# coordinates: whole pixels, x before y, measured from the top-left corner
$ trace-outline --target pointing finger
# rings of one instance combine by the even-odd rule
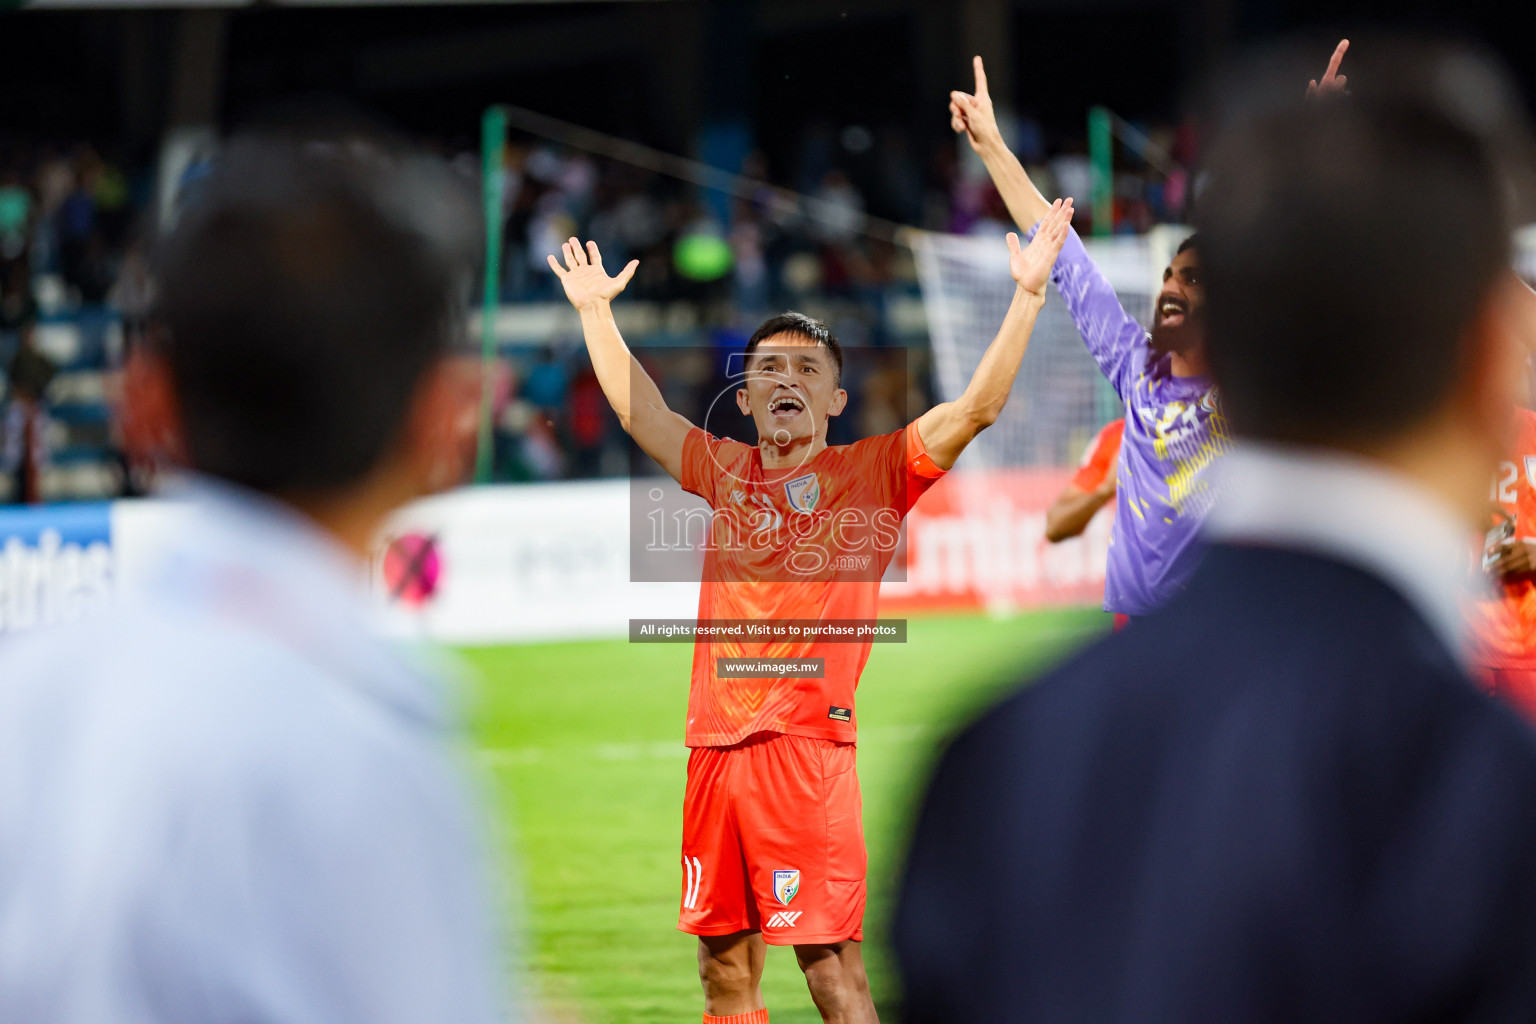
[[[1348,39],[1343,39],[1339,43],[1332,55],[1331,59],[1324,77],[1324,81],[1331,79],[1335,76],[1342,60],[1349,45]]]
[[[978,55],[973,58],[973,65],[976,83],[976,95],[979,97],[984,97],[989,95],[986,75],[982,58]]]

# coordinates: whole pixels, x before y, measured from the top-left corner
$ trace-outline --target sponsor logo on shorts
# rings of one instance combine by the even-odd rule
[[[845,722],[850,722],[852,715],[852,709],[830,705],[828,715],[829,719]]]
[[[782,869],[773,871],[773,891],[775,896],[781,904],[788,905],[799,891],[800,883],[800,871],[796,869]]]
[[[798,919],[805,912],[801,911],[782,911],[774,914],[767,923],[767,927],[793,927]]]

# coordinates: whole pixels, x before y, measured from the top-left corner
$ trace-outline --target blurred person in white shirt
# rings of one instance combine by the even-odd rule
[[[0,643],[0,1020],[44,1024],[145,1021],[317,1024],[505,1021],[513,1017],[482,809],[458,762],[461,740],[451,695],[430,671],[376,636],[366,585],[370,543],[391,509],[454,481],[468,459],[474,385],[453,356],[475,220],[440,164],[391,145],[273,135],[235,140],[158,253],[155,325],[124,371],[124,432],[184,474],[175,535],[145,584],[107,613]]]

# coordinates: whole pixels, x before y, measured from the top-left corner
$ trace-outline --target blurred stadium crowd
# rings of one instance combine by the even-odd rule
[[[543,258],[571,235],[595,239],[616,266],[637,257],[642,263],[625,301],[636,321],[627,328],[638,350],[654,347],[734,350],[769,312],[799,307],[829,322],[847,345],[906,348],[908,388],[877,382],[870,393],[867,427],[886,423],[930,401],[927,335],[910,252],[890,236],[889,223],[947,232],[1001,236],[1008,214],[978,161],[951,140],[925,148],[900,128],[812,123],[802,133],[793,167],[774,168],[756,151],[743,162],[742,177],[766,183],[744,196],[728,197],[638,167],[529,137],[513,138],[503,158],[504,240],[494,408],[494,479],[516,481],[623,475],[630,468],[630,445],[602,399],[573,320],[563,317],[559,289]],[[154,297],[145,250],[155,224],[156,168],[123,166],[92,143],[43,144],[0,138],[0,503],[124,496],[141,492],[145,480],[122,456],[109,415],[108,374],[143,323]],[[1136,233],[1182,215],[1195,142],[1189,127],[1144,127],[1152,162],[1120,146],[1116,171],[1113,232]],[[1038,122],[1022,117],[1006,127],[1016,151],[1042,188],[1064,195],[1089,195],[1090,165],[1082,139],[1049,140]],[[679,408],[700,416],[708,368],[666,357],[650,367]],[[466,177],[479,181],[480,157],[467,142],[440,147]],[[180,177],[183,188],[207,168],[194,164]],[[1077,227],[1090,232],[1092,212],[1084,202]]]
[[[150,306],[152,293],[143,245],[153,190],[153,174],[131,175],[88,143],[37,146],[0,140],[0,369],[3,373],[3,403],[0,407],[0,494],[11,503],[137,493],[135,478],[121,454],[107,413],[105,371],[120,355],[125,330],[137,330]]]
[[[509,146],[506,163],[507,261],[502,296],[510,301],[559,297],[544,257],[573,234],[592,237],[613,260],[642,259],[641,269],[629,291],[640,299],[728,299],[747,312],[778,308],[811,295],[877,300],[880,288],[912,282],[910,267],[897,248],[865,228],[867,216],[936,232],[1002,234],[1012,222],[981,165],[949,141],[923,153],[901,129],[812,125],[802,136],[794,166],[774,175],[761,151],[748,155],[740,174],[769,183],[750,196],[716,204],[704,201],[695,187],[632,167],[530,142]],[[1158,125],[1145,132],[1147,147],[1171,165],[1163,174],[1144,163],[1116,169],[1113,232],[1138,233],[1182,215],[1194,142],[1192,128]],[[1041,125],[1027,118],[1013,120],[1007,129],[1021,160],[1046,192],[1088,197],[1091,169],[1084,142],[1075,138],[1050,151]],[[1092,212],[1084,201],[1077,227],[1085,234],[1093,229]],[[794,202],[796,194],[817,200],[813,215]]]

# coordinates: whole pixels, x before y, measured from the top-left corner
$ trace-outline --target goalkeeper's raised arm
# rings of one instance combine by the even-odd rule
[[[956,133],[964,133],[973,149],[981,158],[1019,230],[1027,231],[1050,211],[1052,204],[1038,190],[1015,155],[1007,147],[997,123],[982,58],[976,55],[973,59],[975,93],[956,91],[950,93],[951,126]]]
[[[596,242],[588,241],[584,247],[574,236],[562,246],[564,265],[551,254],[547,259],[563,286],[566,296],[580,315],[584,337],[594,372],[606,397],[627,434],[671,476],[681,481],[683,442],[694,424],[667,407],[659,389],[628,349],[616,325],[610,303],[627,286],[639,263],[634,259],[615,276],[606,274]]]
[[[1123,399],[1137,365],[1132,353],[1145,343],[1146,333],[1137,319],[1123,308],[1111,284],[1097,268],[1074,233],[1069,233],[1060,259],[1051,274],[1086,345],[1106,377]],[[951,92],[950,97],[951,125],[957,133],[963,132],[984,163],[1018,228],[1028,233],[1051,210],[1051,204],[1038,190],[1014,154],[1007,148],[997,124],[981,57],[974,57],[975,93]]]

